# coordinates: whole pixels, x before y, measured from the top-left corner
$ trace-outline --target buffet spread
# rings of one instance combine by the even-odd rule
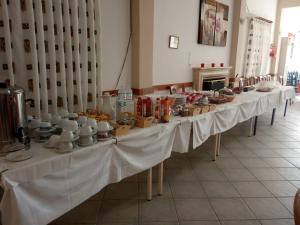
[[[21,225],[25,224],[40,225],[46,224],[78,205],[101,190],[105,186],[148,169],[169,158],[172,152],[184,153],[189,151],[190,136],[192,140],[192,148],[195,149],[211,136],[227,131],[235,125],[280,106],[288,99],[294,98],[295,92],[292,87],[277,86],[261,92],[249,89],[246,93],[236,89],[226,89],[216,92],[188,92],[167,96],[155,95],[141,96],[134,100],[130,92],[121,92],[118,97],[103,95],[103,107],[99,110],[90,110],[78,113],[69,113],[64,110],[58,115],[43,115],[42,120],[29,116],[29,136],[33,139],[30,150],[25,149],[20,151],[10,152],[0,159],[1,185],[4,189],[4,195],[1,203],[2,225]]]

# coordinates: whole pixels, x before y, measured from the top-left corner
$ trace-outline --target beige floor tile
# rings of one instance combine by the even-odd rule
[[[249,150],[235,149],[231,149],[230,151],[235,157],[240,158],[256,158],[258,157],[254,152]]]
[[[182,221],[197,220],[216,220],[217,218],[209,203],[207,199],[175,199],[175,203],[177,212],[180,220]]]
[[[177,157],[179,158],[173,157],[175,158],[170,158],[165,161],[164,164],[164,168],[171,169],[175,169],[184,168],[191,169],[191,166],[189,161],[188,158],[181,158]]]
[[[255,220],[240,220],[238,221],[223,221],[222,220],[221,225],[261,225],[259,221]]]
[[[300,187],[300,181],[288,181],[295,186],[295,187],[299,189]]]
[[[287,159],[290,163],[299,168],[300,166],[300,158],[286,158],[286,161]]]
[[[97,225],[138,225],[138,222],[102,222],[104,223],[100,223]],[[87,224],[81,224],[84,225],[89,225]],[[76,225],[78,224],[73,224]]]
[[[255,219],[255,216],[247,206],[243,200],[238,198],[234,198],[230,199],[212,199],[210,200],[211,204],[217,215],[220,220],[240,220]]]
[[[246,169],[222,169],[223,172],[230,181],[255,181],[257,180],[255,176],[254,176]]]
[[[282,176],[288,180],[300,180],[300,170],[297,168],[276,168],[277,172],[281,174]]]
[[[273,150],[263,149],[256,149],[252,151],[258,156],[263,158],[270,157],[281,157],[281,155],[277,152]]]
[[[292,216],[289,212],[277,199],[273,198],[246,198],[245,200],[258,219],[283,219],[292,218]]]
[[[285,178],[280,175],[277,171],[271,168],[250,168],[249,171],[259,180],[285,180]]]
[[[156,199],[152,199],[152,201],[141,200],[140,205],[140,220],[144,222],[167,221],[178,221],[178,220],[173,200],[171,199],[165,199],[159,198],[161,199],[154,198]]]
[[[196,173],[199,180],[204,181],[226,181],[227,179],[224,175],[220,169],[197,169],[199,170],[195,170],[195,174]]]
[[[191,165],[194,170],[212,169],[216,169],[217,167],[217,166],[216,162],[211,160],[212,159],[205,159],[193,158],[188,159],[190,160]]]
[[[172,190],[172,194],[174,198],[201,198],[206,197],[205,193],[201,185],[198,181],[194,181],[196,182],[170,182],[171,190]]]
[[[129,199],[138,198],[139,196],[139,184],[137,183],[117,183],[115,184],[114,184],[107,186],[106,191],[105,189],[104,199]]]
[[[102,205],[102,207],[100,213],[100,221],[103,222],[136,222],[138,219],[138,200],[132,199],[125,199],[123,200],[105,200]]]
[[[182,221],[181,220],[180,225],[219,225],[221,224],[217,221]]]
[[[158,195],[158,183],[154,182],[152,184],[152,194],[153,198],[171,198],[172,196],[170,186],[168,182],[166,181],[164,181],[163,188],[163,193],[162,195]],[[147,187],[147,183],[140,183],[139,188],[139,198],[142,199],[146,199]]]
[[[297,190],[292,184],[287,181],[263,181],[263,183],[267,188],[267,189],[271,191],[274,196],[279,197],[292,197],[296,195]]]
[[[213,198],[225,198],[236,197],[240,197],[239,193],[236,190],[233,185],[229,182],[202,182],[202,186],[203,186],[206,193],[208,197]]]
[[[101,203],[98,201],[86,201],[80,205],[70,211],[64,215],[53,222],[54,224],[58,225],[62,225],[76,223],[91,223],[89,224],[97,223],[98,219],[98,213],[100,206]]]
[[[239,160],[241,161],[241,162],[245,167],[250,168],[264,168],[271,167],[268,164],[261,159],[259,158],[244,158]]]
[[[226,168],[244,168],[244,167],[240,162],[239,160],[232,158],[222,158],[224,159],[217,160],[216,163],[217,167],[221,169]]]
[[[281,197],[277,199],[289,210],[291,214],[294,214],[293,207],[294,201],[294,197]]]
[[[279,167],[286,168],[284,167],[288,168],[292,168],[295,166],[293,165],[285,159],[283,158],[264,158],[263,160],[268,163],[271,167],[275,167],[276,169],[276,167],[281,168]]]
[[[165,176],[164,176],[166,180],[171,181],[196,181],[197,179],[196,175],[192,169],[165,169]]]
[[[252,197],[273,197],[273,196],[270,191],[267,190],[264,185],[263,185],[259,182],[234,182],[233,184],[239,193],[242,197],[247,197],[251,198]]]
[[[162,221],[160,222],[140,222],[139,225],[179,225],[179,223],[177,222],[170,222]]]
[[[261,220],[262,225],[294,225],[294,220],[292,219],[280,219],[276,220]]]

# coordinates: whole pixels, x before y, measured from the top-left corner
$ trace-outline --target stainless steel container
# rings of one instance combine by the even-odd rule
[[[2,148],[6,145],[16,143],[16,141],[22,143],[26,146],[28,146],[30,141],[28,134],[28,128],[26,112],[25,98],[25,94],[24,90],[16,86],[12,87],[8,86],[4,83],[0,83],[0,155],[4,155],[9,152],[7,152],[6,148]]]

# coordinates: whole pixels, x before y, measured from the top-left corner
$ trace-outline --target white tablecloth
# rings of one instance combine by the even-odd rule
[[[120,181],[122,179],[150,168],[169,157],[172,151],[184,153],[188,151],[190,138],[192,133],[193,148],[199,147],[209,136],[226,131],[238,123],[277,107],[281,106],[286,99],[294,98],[296,92],[290,87],[281,87],[269,93],[259,93],[254,91],[238,95],[234,101],[217,107],[216,111],[203,114],[195,117],[173,118],[170,123],[155,125],[149,128],[132,130],[129,135],[112,140],[89,147],[79,149],[71,153],[65,154],[58,154],[41,146],[41,144],[32,143],[31,151],[35,154],[32,159],[17,163],[9,163],[0,157],[0,170],[9,169],[1,176],[1,184],[4,188],[4,195],[1,202],[2,220],[2,225],[45,225],[81,203],[99,191],[108,184]]]

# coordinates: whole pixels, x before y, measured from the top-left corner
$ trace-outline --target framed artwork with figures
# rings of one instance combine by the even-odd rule
[[[226,46],[227,38],[227,32],[229,12],[229,6],[218,2],[214,0],[200,0],[199,26],[198,29],[198,44],[201,44],[215,46]]]

